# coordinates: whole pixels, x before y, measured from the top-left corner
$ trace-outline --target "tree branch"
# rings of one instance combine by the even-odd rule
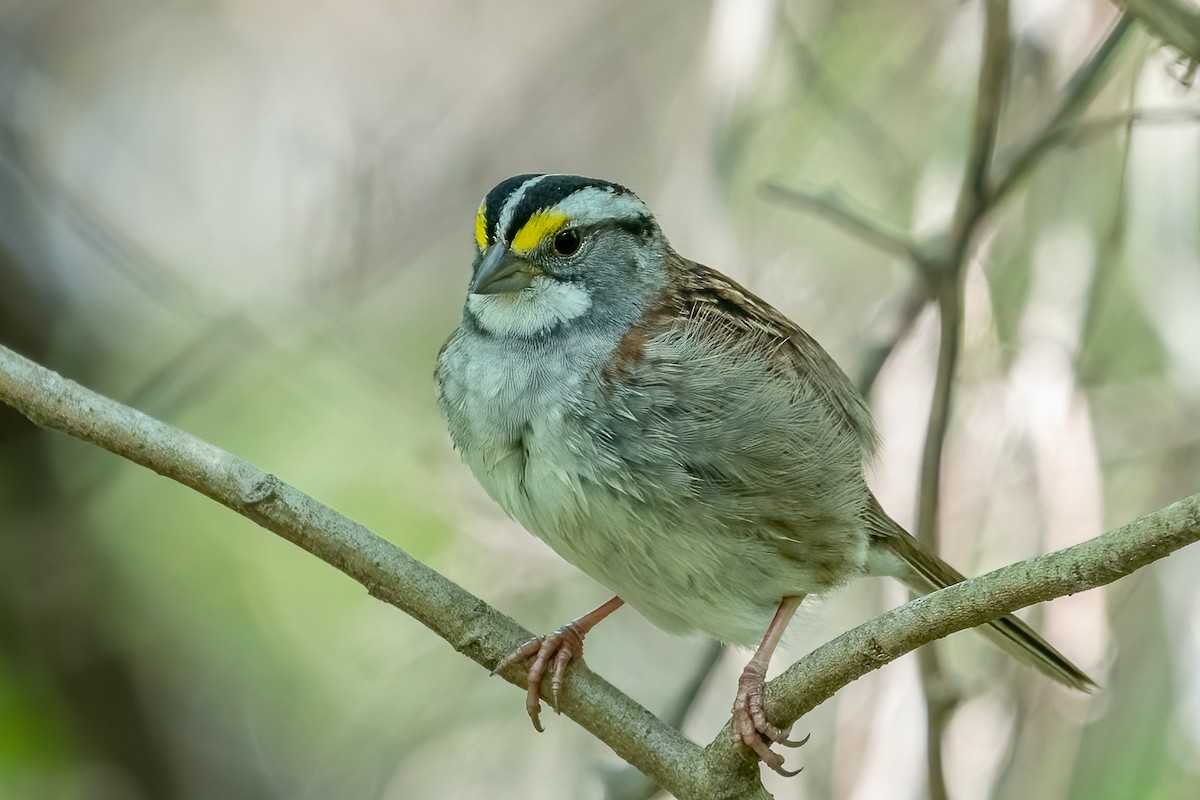
[[[37,424],[100,447],[198,491],[304,549],[362,584],[370,594],[414,617],[463,654],[489,670],[531,633],[503,614],[384,539],[271,475],[219,448],[142,413],[93,392],[0,346],[0,398]],[[577,664],[568,673],[565,693],[560,702],[561,711],[610,746],[620,756],[680,797],[700,797],[703,785],[691,765],[701,752],[697,746],[598,676]],[[516,668],[502,674],[508,681],[524,687],[524,669]]]
[[[957,631],[974,627],[1036,603],[1106,585],[1200,540],[1200,492],[1086,542],[1019,562],[918,598],[865,623],[813,651],[768,684],[764,693],[768,719],[781,727],[791,725],[844,686],[916,648]],[[710,744],[704,753],[711,769],[718,770],[731,758]],[[715,742],[725,741],[732,736],[728,724]]]
[[[941,320],[941,332],[936,378],[921,466],[921,481],[917,510],[917,538],[934,552],[938,550],[937,515],[940,493],[941,458],[949,417],[949,410],[957,359],[961,309],[962,279],[978,225],[989,209],[987,189],[1008,72],[1009,40],[1009,13],[1007,0],[991,0],[986,7],[983,61],[981,65],[971,138],[949,237],[950,247],[943,257],[933,262],[931,275]]]
[[[1135,108],[1128,112],[1109,115],[1084,122],[1059,128],[1059,133],[1055,137],[1055,145],[1068,148],[1079,147],[1088,144],[1095,139],[1118,129],[1125,129],[1126,136],[1130,135],[1133,127],[1177,125],[1200,122],[1200,110],[1181,108]]]
[[[1159,38],[1179,50],[1194,62],[1200,62],[1200,10],[1182,0],[1119,0],[1118,5],[1124,6],[1130,14],[1134,15]]]
[[[938,307],[940,335],[936,370],[920,467],[915,536],[930,552],[939,552],[939,519],[943,452],[948,430],[961,339],[963,278],[979,225],[991,208],[988,190],[1009,70],[1010,29],[1008,0],[991,0],[986,4],[982,54],[971,135],[953,218],[946,240],[948,247],[938,258],[927,260],[926,276]],[[934,647],[919,652],[921,679],[927,710],[926,747],[929,797],[933,800],[948,799],[942,759],[942,739],[959,700],[958,691],[947,678]]]
[[[854,206],[851,202],[834,191],[815,191],[808,189],[794,189],[772,182],[767,182],[762,188],[768,198],[811,212],[883,251],[895,253],[919,262],[922,256],[916,244],[903,233],[880,221],[873,219],[870,214]]]
[[[989,194],[988,203],[994,207],[1025,178],[1048,152],[1063,141],[1064,136],[1070,133],[1070,124],[1083,113],[1101,88],[1132,27],[1133,17],[1127,13],[1120,16],[1105,38],[1089,58],[1073,75],[1066,87],[1064,98],[1050,119],[1031,141],[1014,154],[999,159],[1001,163],[995,171],[999,176]]]

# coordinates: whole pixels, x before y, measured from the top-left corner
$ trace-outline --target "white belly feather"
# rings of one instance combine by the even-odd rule
[[[691,518],[685,532],[673,510],[632,500],[637,487],[621,487],[609,455],[581,427],[576,414],[585,407],[585,377],[593,372],[577,341],[571,348],[544,348],[537,358],[515,358],[500,351],[513,346],[511,340],[474,338],[469,349],[451,342],[442,358],[443,398],[454,440],[483,488],[511,516],[553,548],[562,557],[608,587],[660,628],[679,633],[699,630],[727,642],[756,644],[781,597],[797,591],[794,578],[771,568],[779,560],[764,541],[732,536],[720,521]]]

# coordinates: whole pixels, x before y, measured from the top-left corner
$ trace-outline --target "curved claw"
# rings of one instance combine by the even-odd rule
[[[582,650],[582,638],[577,636],[573,637],[565,635],[555,655],[551,684],[552,705],[556,714],[561,714],[559,703],[559,696],[563,686],[566,667],[575,656],[575,650],[572,646],[571,638],[575,639],[574,643],[580,652],[580,657]]]
[[[544,729],[540,722],[540,672],[538,676],[539,680],[534,680],[532,670],[527,684],[526,707],[527,714],[531,720],[534,729],[539,733],[543,733]]]
[[[811,737],[811,732],[799,740],[794,740],[786,738],[782,738],[774,740],[777,743],[783,746],[794,748],[798,748],[807,744]]]
[[[736,745],[749,748],[761,759],[764,764],[779,774],[788,777],[798,774],[803,768],[792,771],[783,768],[784,758],[770,749],[773,743],[789,747],[801,747],[811,738],[806,735],[803,739],[793,740],[788,737],[789,731],[781,729],[768,721],[762,708],[763,675],[748,667],[739,680],[739,688],[732,711],[733,715],[732,727]]]
[[[759,757],[763,763],[777,773],[785,777],[792,777],[798,774],[802,771],[803,767],[793,770],[788,770],[783,767],[784,760],[781,755],[772,751],[762,738],[757,738],[752,741],[751,747]]]
[[[524,643],[506,657],[493,669],[492,674],[532,657],[526,680],[526,710],[536,731],[544,732],[540,721],[541,699],[541,682],[548,668],[553,664],[551,672],[551,702],[555,712],[559,713],[559,696],[563,687],[566,669],[572,660],[582,660],[583,634],[575,623],[571,623],[548,636],[534,638]]]
[[[759,734],[774,743],[783,746],[795,748],[801,747],[808,742],[811,734],[806,735],[803,739],[793,740],[789,738],[790,730],[783,730],[768,721],[762,707],[761,687],[758,691],[750,690],[748,694],[748,702],[749,710],[753,724]]]

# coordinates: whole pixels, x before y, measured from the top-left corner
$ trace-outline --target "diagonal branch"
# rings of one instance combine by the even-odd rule
[[[502,613],[384,539],[262,470],[207,442],[89,390],[0,346],[0,398],[37,424],[96,445],[198,491],[304,549],[362,584],[370,594],[414,617],[464,655],[488,669],[531,634]],[[698,796],[698,779],[690,765],[699,753],[699,748],[597,675],[577,665],[570,671],[561,710],[631,763],[679,796]],[[515,669],[504,673],[506,680],[524,686],[524,670]]]
[[[1117,0],[1117,4],[1124,6],[1129,13],[1138,17],[1155,35],[1182,52],[1194,62],[1200,62],[1200,9],[1184,0]]]
[[[989,205],[995,206],[1030,174],[1046,154],[1070,135],[1072,123],[1081,116],[1103,86],[1133,26],[1133,17],[1127,13],[1120,16],[1098,47],[1073,75],[1066,87],[1064,97],[1052,116],[1031,140],[1012,155],[1002,154],[999,165],[995,171],[998,176],[988,198]]]
[[[767,715],[771,722],[786,728],[847,684],[924,644],[1040,602],[1106,585],[1200,540],[1200,492],[1083,543],[1004,567],[913,600],[865,623],[813,651],[767,685],[765,694]],[[732,736],[728,724],[704,755],[713,771],[733,761],[714,746]]]
[[[1085,542],[1012,564],[922,597],[872,620],[813,652],[777,678],[767,695],[769,702],[778,697],[779,715],[785,719],[797,719],[847,683],[926,643],[1041,602],[1103,586],[1132,573],[1200,539],[1200,492]]]
[[[904,233],[876,220],[867,212],[855,206],[852,202],[833,190],[816,191],[786,187],[774,182],[768,182],[762,187],[767,198],[811,212],[883,251],[898,254],[916,262],[922,261],[922,255],[916,243]]]

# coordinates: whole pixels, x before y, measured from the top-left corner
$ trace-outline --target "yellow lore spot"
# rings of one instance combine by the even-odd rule
[[[568,220],[567,216],[559,212],[542,210],[532,214],[527,222],[516,233],[511,243],[511,249],[514,253],[523,254],[530,252],[549,236],[553,236],[566,227]]]
[[[486,198],[481,203],[477,212],[475,227],[475,238],[480,251],[486,249],[488,240],[487,232],[486,209]]]

